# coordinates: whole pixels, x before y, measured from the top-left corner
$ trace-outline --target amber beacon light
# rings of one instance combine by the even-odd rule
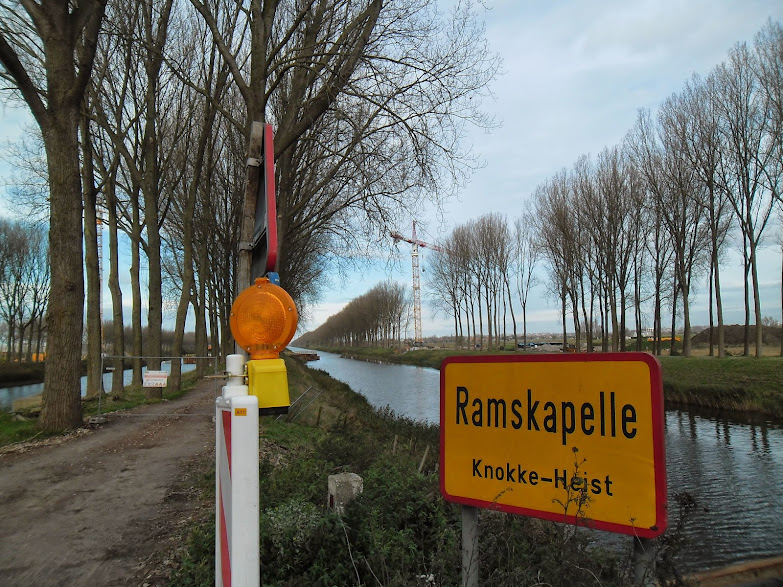
[[[298,313],[292,298],[283,288],[270,282],[267,277],[255,279],[255,284],[241,292],[232,305],[230,319],[230,329],[238,345],[248,352],[251,359],[277,359],[279,354],[292,339],[297,327]]]
[[[285,365],[279,354],[293,338],[297,327],[298,313],[292,298],[283,288],[271,282],[268,277],[256,278],[254,285],[241,292],[232,305],[230,319],[230,328],[236,343],[249,353],[251,360],[247,363],[248,393],[259,397],[259,409],[262,414],[287,413],[290,403]]]

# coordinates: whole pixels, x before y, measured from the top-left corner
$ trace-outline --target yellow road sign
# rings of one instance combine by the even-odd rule
[[[652,538],[664,532],[667,523],[666,502],[667,497],[663,426],[663,405],[660,368],[654,356],[642,353],[449,357],[441,365],[441,458],[440,479],[442,495],[449,501]]]

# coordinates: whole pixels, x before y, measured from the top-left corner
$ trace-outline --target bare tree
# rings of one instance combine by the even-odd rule
[[[765,168],[765,173],[767,180],[767,186],[778,203],[779,208],[783,209],[783,195],[780,184],[781,177],[783,173],[783,25],[779,22],[769,21],[756,37],[755,47],[758,58],[758,75],[769,104],[769,111],[771,119],[770,139],[774,142],[775,155]],[[782,262],[781,283],[781,310],[783,315],[783,264]],[[783,321],[781,327],[781,346],[780,353],[783,357]],[[783,226],[783,214],[780,222]]]
[[[718,103],[723,123],[721,129],[726,148],[723,173],[724,181],[728,188],[728,196],[735,213],[743,238],[746,266],[749,270],[753,291],[753,302],[755,318],[755,336],[756,356],[762,356],[762,318],[759,286],[757,253],[775,204],[772,193],[766,186],[768,166],[774,166],[778,140],[772,138],[774,134],[770,112],[770,103],[762,89],[756,71],[756,58],[746,44],[738,44],[730,51],[729,60],[718,69],[719,90]]]
[[[627,143],[635,163],[655,204],[651,209],[658,215],[657,219],[665,228],[674,255],[676,282],[676,290],[681,294],[684,321],[683,354],[689,357],[691,352],[689,307],[692,281],[702,262],[701,254],[709,241],[709,230],[705,223],[704,206],[695,194],[703,194],[694,171],[687,163],[682,134],[677,132],[677,126],[674,120],[677,112],[676,98],[672,98],[663,106],[659,115],[659,127],[654,127],[648,111],[640,111],[635,129],[630,135]],[[673,321],[677,306],[674,302],[672,315]]]
[[[720,133],[720,116],[717,105],[718,89],[715,76],[711,75],[704,80],[694,75],[691,81],[687,83],[678,106],[679,113],[671,119],[683,142],[683,150],[705,191],[705,198],[696,200],[705,206],[710,230],[710,355],[714,354],[713,343],[717,342],[719,358],[725,356],[724,326],[720,277],[720,250],[731,227],[730,207],[727,188],[721,183],[720,168],[723,152],[723,144]],[[712,307],[714,297],[718,322],[717,341],[713,341],[713,316]]]
[[[212,45],[207,62],[202,61],[203,52],[195,50],[197,46],[193,41],[205,35],[194,24],[190,35],[181,36],[178,48],[183,56],[178,60],[181,65],[190,57],[187,69],[183,68],[177,73],[199,81],[198,85],[209,90],[202,103],[198,100],[198,95],[187,87],[183,87],[182,99],[178,101],[182,107],[180,112],[170,112],[168,116],[178,116],[185,119],[186,135],[179,152],[181,157],[178,167],[187,171],[177,183],[178,188],[176,196],[171,198],[173,211],[167,227],[171,248],[181,248],[181,256],[176,251],[174,256],[177,260],[178,296],[172,352],[174,358],[182,355],[186,320],[191,301],[196,298],[196,211],[199,203],[205,199],[204,193],[208,191],[217,153],[214,149],[216,120],[221,100],[226,93],[229,73],[225,63],[219,60],[217,49]],[[178,389],[181,383],[181,362],[173,358],[168,386],[173,389]],[[205,322],[201,321],[201,328],[205,328]],[[199,59],[193,60],[194,55],[199,55]]]
[[[28,106],[41,130],[46,151],[50,189],[50,220],[49,249],[57,252],[57,262],[52,264],[51,293],[47,314],[49,335],[42,409],[39,425],[47,431],[81,426],[80,375],[84,289],[82,263],[82,217],[78,133],[78,115],[91,74],[97,39],[105,9],[106,0],[71,2],[22,0],[22,2],[0,2],[0,77],[7,87],[12,87]]]
[[[579,259],[580,251],[578,235],[579,229],[574,223],[574,217],[571,212],[574,205],[574,193],[567,172],[563,169],[549,181],[537,187],[534,193],[535,218],[538,240],[542,256],[548,260],[551,280],[551,292],[559,298],[561,311],[563,346],[567,346],[567,323],[568,309],[570,306],[576,337],[580,341],[580,330],[578,310],[578,297],[582,266]]]
[[[460,286],[463,268],[459,266],[457,258],[445,242],[439,243],[440,252],[434,252],[434,258],[430,256],[429,271],[429,288],[428,295],[435,309],[445,311],[453,317],[454,323],[454,335],[457,346],[461,346],[463,337],[461,329],[462,323],[462,303]]]
[[[494,56],[486,50],[483,33],[471,12],[458,7],[449,20],[423,0],[334,0],[295,2],[260,1],[251,3],[249,12],[234,2],[213,4],[190,0],[209,27],[245,104],[245,115],[234,122],[247,133],[252,120],[265,120],[276,125],[275,145],[278,227],[281,246],[277,267],[283,284],[298,302],[312,297],[320,273],[319,266],[303,262],[313,251],[338,253],[377,235],[385,235],[403,215],[409,216],[426,199],[438,201],[471,169],[472,159],[459,143],[464,123],[484,123],[476,100],[498,67]],[[256,202],[246,199],[243,240],[248,240]],[[244,259],[238,270],[243,283],[249,283],[249,259]]]
[[[317,345],[338,346],[384,346],[389,347],[400,344],[403,321],[410,305],[405,286],[390,281],[377,285],[364,294],[352,300],[338,313],[329,317],[322,326],[298,338],[296,343],[305,346]]]
[[[0,220],[0,302],[0,314],[6,326],[7,337],[6,356],[7,360],[13,360],[17,338],[21,338],[19,332],[20,318],[24,312],[24,301],[27,295],[27,284],[25,279],[26,269],[26,259],[28,243],[28,232],[22,224]]]
[[[523,336],[523,345],[527,348],[527,305],[530,291],[537,283],[535,269],[538,261],[539,249],[536,245],[536,240],[533,220],[528,213],[515,220],[514,225],[515,284],[517,294],[522,310]]]

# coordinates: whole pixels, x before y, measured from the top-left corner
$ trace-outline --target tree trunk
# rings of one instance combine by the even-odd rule
[[[49,173],[50,197],[50,214],[49,249],[52,253],[51,292],[47,313],[47,323],[49,331],[41,416],[38,423],[44,430],[53,431],[82,426],[81,403],[81,364],[84,294],[82,232],[82,205],[77,132],[78,124],[78,106],[63,106],[58,116],[52,116],[48,127],[42,129]],[[58,69],[72,71],[72,54],[65,53],[59,57],[63,62]]]
[[[162,290],[161,241],[159,229],[160,215],[159,205],[160,191],[160,171],[159,160],[160,148],[157,132],[158,115],[156,102],[159,85],[159,78],[172,4],[172,0],[167,0],[159,7],[157,26],[155,31],[151,5],[142,4],[142,13],[145,40],[148,50],[144,60],[147,86],[145,95],[144,168],[141,187],[144,198],[144,205],[148,267],[148,327],[146,348],[148,368],[155,370],[160,369],[160,360],[162,353],[161,337],[162,323]],[[153,388],[151,394],[155,397],[162,396],[162,388]]]
[[[93,161],[93,153],[88,120],[83,114],[80,121],[82,144],[82,186],[84,202],[84,213],[85,269],[87,280],[87,386],[86,393],[88,397],[96,397],[102,391],[102,365],[101,356],[102,352],[101,313],[101,282],[97,227],[97,191],[95,184]]]
[[[210,366],[206,359],[208,343],[206,313],[206,285],[209,280],[209,271],[207,265],[207,248],[205,243],[200,243],[198,252],[199,278],[197,299],[196,306],[195,343],[196,355],[203,358],[197,359],[196,367],[197,377],[203,377]]]
[[[113,356],[112,393],[120,396],[124,390],[124,321],[122,301],[122,292],[119,280],[119,261],[116,195],[114,180],[116,169],[111,170],[106,190],[106,200],[108,211],[109,248],[109,271],[108,284],[112,299],[112,330],[113,334],[112,349]]]
[[[691,357],[691,329],[689,311],[689,286],[685,283],[682,288],[683,306],[683,313],[684,327],[682,345],[683,355],[687,357]]]
[[[504,279],[506,287],[506,294],[508,298],[509,309],[511,314],[513,328],[514,346],[514,351],[518,350],[518,337],[516,321],[513,306],[513,302],[509,281],[507,275],[504,275]],[[505,329],[504,331],[504,339],[505,337]]]
[[[675,281],[673,290],[672,313],[671,327],[670,342],[670,347],[669,352],[670,356],[675,355],[676,331],[676,312],[677,300],[679,288],[678,280],[675,273]]]
[[[560,295],[561,301],[562,333],[563,349],[565,350],[567,343],[567,329],[566,306],[566,291],[564,287],[561,287],[561,291]]]
[[[131,196],[132,214],[131,241],[131,269],[132,309],[133,361],[132,385],[140,387],[142,383],[142,356],[144,352],[142,333],[142,309],[140,279],[140,259],[141,231],[138,189],[135,194]]]
[[[711,260],[708,288],[708,308],[709,326],[708,324],[709,332],[709,347],[708,356],[712,357],[715,355],[714,348],[714,316],[713,312],[714,284],[714,266],[712,262],[714,259]]]
[[[750,271],[750,264],[747,251],[745,247],[744,272],[744,307],[745,311],[744,334],[744,341],[743,356],[750,356],[750,296],[748,279]]]
[[[160,370],[162,315],[162,283],[161,260],[161,242],[159,230],[157,150],[153,149],[147,149],[153,153],[147,157],[145,176],[145,185],[143,186],[145,225],[147,238],[146,243],[146,252],[148,260],[148,323],[145,350],[148,368],[154,370]],[[161,393],[161,388],[152,388],[154,397]]]
[[[761,309],[757,262],[756,245],[755,241],[751,238],[751,273],[753,289],[755,321],[756,319],[755,330],[755,335],[756,357],[761,357],[763,354],[763,327]]]

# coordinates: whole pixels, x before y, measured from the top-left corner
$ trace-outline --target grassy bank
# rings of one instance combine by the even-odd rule
[[[16,363],[0,362],[0,386],[5,387],[38,383],[43,381],[45,364],[41,362],[39,363]]]
[[[769,416],[777,420],[783,420],[783,357],[728,357],[721,359],[706,357],[660,357],[662,367],[664,394],[666,400],[674,403],[735,411],[753,412]]]
[[[439,434],[437,428],[372,408],[364,397],[319,370],[288,360],[288,370],[292,401],[304,395],[286,418],[261,418],[260,510],[262,584],[272,586],[324,585],[460,585],[461,509],[442,499],[438,484]],[[499,586],[547,584],[556,586],[597,584],[606,585],[632,585],[630,558],[622,553],[610,553],[590,546],[587,530],[483,509],[480,513],[481,556],[479,561],[482,584]],[[182,539],[185,546],[176,556],[178,564],[170,585],[212,585],[214,574],[214,512]],[[364,491],[340,517],[326,507],[328,474],[351,471],[363,477]],[[661,539],[659,570],[662,580],[674,576],[671,560],[673,540]],[[204,504],[214,503],[214,483],[204,482],[201,497]],[[206,476],[214,465],[210,462],[203,465]],[[676,511],[671,513],[673,528],[677,517]]]
[[[687,405],[732,411],[752,412],[783,420],[783,357],[765,357],[761,358],[736,356],[719,359],[712,357],[676,357],[663,356],[658,358],[662,370],[664,399],[672,404]],[[487,352],[446,349],[426,349],[404,352],[400,352],[393,349],[365,348],[323,348],[324,351],[340,353],[347,357],[364,360],[414,365],[438,369],[446,356],[487,354]],[[512,351],[501,354],[514,354]]]
[[[106,413],[130,409],[146,403],[157,403],[161,401],[176,399],[193,388],[198,380],[194,371],[182,375],[182,384],[179,390],[164,390],[162,400],[149,400],[146,391],[143,387],[126,387],[121,395],[105,394],[100,400],[100,407],[98,397],[82,397],[82,412],[84,417],[88,418],[99,413]],[[36,425],[40,411],[39,407],[12,413],[0,411],[0,447],[10,444],[27,441],[34,438],[39,440],[43,435]]]
[[[24,363],[6,362],[0,362],[0,387],[6,387],[39,383],[44,381],[45,362]],[[81,375],[87,375],[87,360],[81,360]],[[132,359],[124,359],[124,369],[130,369],[133,365]],[[141,363],[146,366],[146,360]]]

